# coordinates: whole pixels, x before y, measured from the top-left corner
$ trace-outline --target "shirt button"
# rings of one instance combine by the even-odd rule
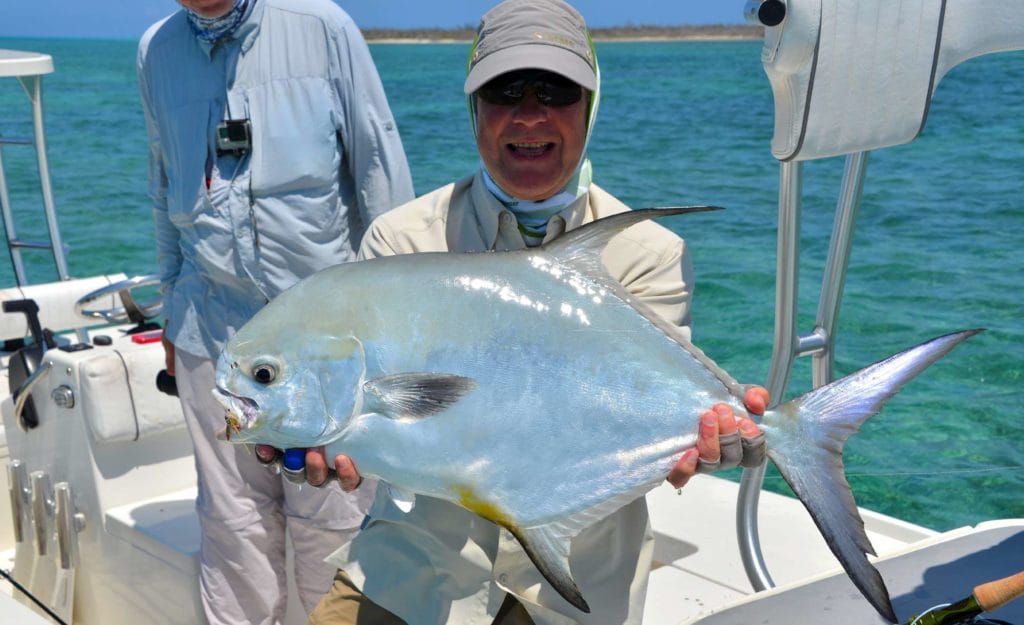
[[[515,223],[515,219],[512,214],[507,212],[503,212],[500,216],[500,220],[503,225],[512,225]]]
[[[503,573],[501,574],[500,574],[498,579],[500,583],[505,584],[507,584],[508,579],[508,575],[504,573]]]

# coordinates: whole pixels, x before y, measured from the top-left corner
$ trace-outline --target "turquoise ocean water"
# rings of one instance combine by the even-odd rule
[[[970,327],[988,328],[910,384],[846,446],[845,462],[859,504],[940,530],[1000,517],[1024,517],[1024,417],[1018,390],[1024,378],[1024,125],[1024,53],[1010,53],[972,60],[952,71],[939,85],[923,135],[914,143],[872,153],[840,320],[836,370],[844,374],[932,336]],[[727,211],[665,220],[688,239],[697,272],[694,341],[742,382],[765,383],[772,352],[778,166],[768,151],[773,119],[771,94],[759,62],[759,42],[599,43],[604,93],[590,151],[597,182],[634,207],[687,203],[716,203]],[[44,79],[51,174],[72,276],[109,272],[150,273],[155,267],[146,185],[146,143],[134,73],[134,41],[0,39],[0,46],[52,54],[57,71]],[[477,164],[461,90],[466,44],[376,44],[371,46],[405,141],[418,194],[470,172]],[[843,162],[834,159],[805,166],[801,282],[801,331],[811,328]],[[29,150],[9,148],[4,152],[14,208],[38,213],[38,192],[23,181],[32,164]],[[0,135],[27,135],[29,115],[17,82],[0,80]],[[799,360],[790,385],[790,395],[810,387],[810,359]],[[17,221],[22,238],[45,238],[42,220],[28,214]],[[788,487],[771,472],[766,487],[784,492]],[[46,264],[32,280],[52,280],[54,271]],[[12,271],[2,262],[0,284],[12,283]]]

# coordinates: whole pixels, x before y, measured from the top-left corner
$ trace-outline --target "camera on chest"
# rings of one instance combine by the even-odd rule
[[[240,156],[251,150],[252,144],[251,124],[249,118],[239,120],[224,120],[216,128],[217,150],[217,155],[222,156],[228,154]]]

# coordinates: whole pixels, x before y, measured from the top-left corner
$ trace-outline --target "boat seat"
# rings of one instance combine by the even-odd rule
[[[163,494],[151,499],[136,501],[105,511],[104,525],[109,533],[148,553],[193,579],[199,575],[198,555],[200,546],[201,532],[195,506],[197,490],[194,486],[178,491]]]
[[[158,390],[156,383],[157,375],[165,366],[163,347],[159,342],[136,344],[127,337],[117,337],[110,347],[98,347],[88,352],[88,356],[78,362],[78,381],[83,414],[94,440],[98,443],[133,441],[172,430],[185,427],[179,400]]]
[[[993,0],[856,0],[787,0],[787,15],[780,25],[766,28],[761,57],[775,97],[775,124],[771,147],[773,155],[781,161],[800,161],[860,152],[911,142],[924,127],[931,98],[941,78],[954,66],[976,56],[1001,51],[1024,49],[1024,11],[1019,1]]]
[[[35,301],[40,308],[39,319],[41,327],[57,332],[80,329],[98,324],[96,319],[86,317],[75,312],[75,303],[84,295],[95,290],[125,279],[125,274],[112,274],[103,276],[0,289],[0,301],[31,299]],[[0,310],[0,340],[11,340],[30,336],[30,329],[25,315],[20,313],[5,313]],[[112,294],[108,299],[99,300],[94,303],[95,307],[113,308],[121,305]]]

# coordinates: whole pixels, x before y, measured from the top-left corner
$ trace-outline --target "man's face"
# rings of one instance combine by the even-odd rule
[[[549,73],[515,72],[498,77],[476,92],[478,150],[488,171],[500,187],[517,198],[535,201],[550,198],[561,190],[573,175],[582,156],[586,137],[587,92],[583,90],[578,101],[560,106],[559,92],[552,91],[556,97],[547,104],[540,102],[547,98],[544,81],[547,76],[563,82],[553,85],[554,90],[566,86],[565,79]],[[523,75],[529,78],[524,82],[512,83],[512,89],[501,89],[502,85],[509,85],[509,78],[518,78]],[[484,94],[489,87],[498,93],[498,97],[488,97]],[[504,93],[523,97],[500,97]],[[531,82],[532,78],[540,79],[541,83]],[[573,83],[568,83],[570,88],[579,88]]]
[[[234,7],[234,0],[179,0],[181,5],[199,15],[205,17],[219,17],[228,13]]]

